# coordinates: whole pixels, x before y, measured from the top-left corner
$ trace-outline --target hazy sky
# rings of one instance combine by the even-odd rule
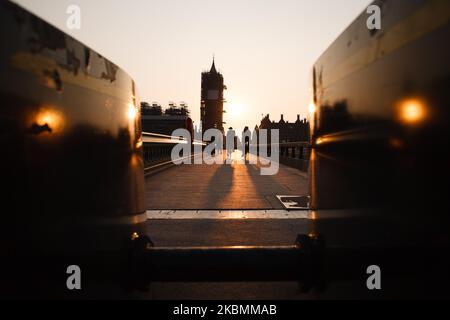
[[[368,0],[154,0],[14,0],[18,3],[86,44],[126,70],[136,81],[142,101],[157,102],[165,106],[171,101],[178,103],[184,101],[189,104],[194,122],[199,122],[201,72],[210,68],[214,53],[217,67],[223,74],[228,88],[225,94],[228,112],[225,116],[226,126],[240,129],[247,125],[252,128],[259,123],[262,114],[270,113],[272,119],[279,120],[280,114],[284,114],[286,120],[295,121],[297,113],[306,118],[307,113],[309,80],[312,64],[331,43],[369,4]],[[81,7],[81,30],[68,30],[66,26],[67,15],[66,10],[71,3]]]

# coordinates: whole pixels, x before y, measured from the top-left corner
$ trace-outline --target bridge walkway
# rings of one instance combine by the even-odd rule
[[[245,210],[276,209],[283,209],[281,202],[275,197],[279,195],[307,195],[307,177],[305,172],[279,164],[278,174],[272,175],[261,175],[260,165],[243,163],[240,152],[235,151],[232,156],[232,164],[220,164],[209,165],[205,164],[189,165],[182,165],[173,167],[146,178],[146,196],[147,208],[151,210],[234,210],[241,209]]]

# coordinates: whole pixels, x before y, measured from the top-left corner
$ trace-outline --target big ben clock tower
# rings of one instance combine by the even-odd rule
[[[201,92],[201,110],[202,131],[204,132],[210,128],[214,128],[224,132],[223,123],[223,108],[224,100],[223,93],[226,88],[224,84],[224,79],[221,73],[217,72],[214,59],[210,71],[202,73]]]

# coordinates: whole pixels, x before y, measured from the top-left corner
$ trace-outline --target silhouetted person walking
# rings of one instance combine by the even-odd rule
[[[245,159],[246,164],[249,159],[248,159],[250,144],[250,136],[251,134],[249,130],[248,126],[246,126],[243,131],[242,137],[243,141],[242,140],[243,146],[243,152],[242,157],[244,157]]]
[[[230,127],[227,132],[226,139],[227,158],[227,160],[231,163],[232,158],[232,154],[235,148],[235,130],[231,127]]]

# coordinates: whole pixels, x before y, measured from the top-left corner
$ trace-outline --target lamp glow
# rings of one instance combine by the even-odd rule
[[[407,124],[416,124],[424,120],[426,116],[426,108],[425,104],[422,100],[414,98],[410,98],[412,99],[407,99],[400,102],[399,107],[399,115],[401,121]]]

